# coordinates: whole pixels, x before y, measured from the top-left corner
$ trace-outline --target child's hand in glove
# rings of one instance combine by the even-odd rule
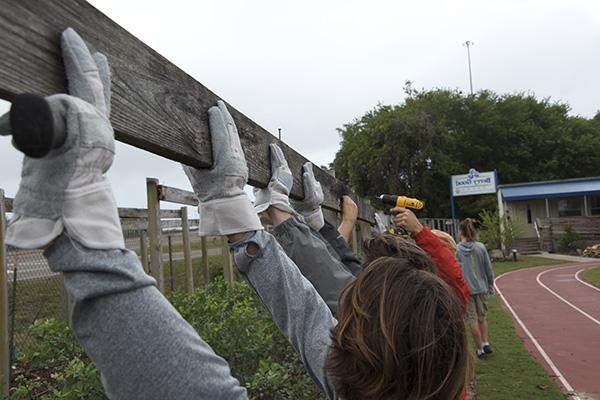
[[[324,221],[321,205],[325,199],[321,185],[315,178],[313,170],[313,166],[311,162],[306,162],[303,166],[303,177],[304,199],[299,201],[292,201],[292,204],[296,210],[303,216],[307,224],[317,231],[323,227]]]
[[[15,216],[10,221],[7,231],[7,244],[23,248],[37,248],[45,246],[65,230],[73,238],[90,248],[124,248],[124,242],[115,201],[109,183],[104,174],[112,164],[115,150],[113,131],[109,121],[110,103],[110,75],[107,59],[100,53],[91,54],[83,41],[73,29],[69,28],[62,33],[61,46],[70,95],[58,94],[42,99],[34,95],[23,95],[15,99],[10,114],[0,118],[0,132],[13,134],[13,140],[16,144],[18,137],[33,137],[40,131],[40,142],[51,136],[65,138],[61,146],[35,155],[40,158],[24,157],[21,182],[13,206]]]
[[[271,142],[270,147],[271,173],[271,178],[266,188],[261,189],[257,188],[254,189],[255,199],[255,212],[258,214],[265,212],[271,206],[287,213],[293,214],[294,212],[290,205],[289,194],[293,185],[293,177],[281,148],[277,145]]]
[[[198,169],[187,166],[183,167],[200,202],[199,207],[199,217],[200,221],[199,230],[200,235],[228,235],[263,229],[260,221],[254,210],[250,200],[243,189],[248,177],[248,171],[244,154],[234,122],[224,103],[220,100],[217,105],[209,108],[209,126],[211,134],[212,150],[214,164],[212,169]]]

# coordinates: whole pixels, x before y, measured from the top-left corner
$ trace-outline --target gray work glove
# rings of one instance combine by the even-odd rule
[[[255,200],[254,208],[256,213],[259,214],[267,210],[271,206],[283,211],[295,214],[290,204],[289,196],[293,183],[293,177],[281,148],[277,145],[271,142],[270,147],[271,173],[271,178],[266,188],[258,189],[254,188]]]
[[[65,230],[72,237],[87,247],[99,249],[124,248],[124,241],[115,201],[110,184],[104,174],[112,166],[115,150],[113,130],[109,122],[110,102],[110,74],[107,59],[100,53],[91,54],[80,36],[72,28],[66,28],[61,37],[62,53],[70,95],[64,94],[51,95],[45,99],[51,112],[55,131],[66,137],[64,143],[41,158],[24,157],[21,182],[13,204],[14,216],[7,227],[7,244],[22,248],[39,248],[45,246]],[[0,120],[0,132],[10,132],[10,116],[5,115]]]
[[[313,170],[313,164],[310,162],[306,162],[303,166],[303,176],[304,198],[303,200],[297,201],[292,200],[292,204],[295,210],[303,216],[306,223],[318,232],[324,225],[324,220],[321,205],[325,199],[321,185],[315,178]]]
[[[183,165],[184,170],[199,200],[199,234],[203,236],[212,235],[225,235],[263,229],[260,221],[253,208],[252,203],[243,189],[248,177],[248,169],[236,126],[226,106],[221,100],[217,104],[209,109],[209,126],[211,134],[212,150],[214,164],[212,169],[198,169]]]
[[[389,220],[389,216],[379,213],[375,212],[374,215],[375,220],[376,224],[372,227],[372,230],[374,234],[382,234],[387,233],[389,229],[388,230],[389,224],[385,221]]]

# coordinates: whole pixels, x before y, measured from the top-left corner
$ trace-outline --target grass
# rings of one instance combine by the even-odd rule
[[[588,269],[581,273],[581,278],[585,281],[599,288],[600,288],[600,267],[596,267]]]
[[[171,249],[173,253],[183,253],[183,245],[181,237],[173,236]],[[207,249],[222,248],[222,239],[218,238],[211,238],[207,240]],[[201,250],[201,242],[197,236],[198,235],[193,235],[190,245],[192,251],[197,251]],[[162,249],[163,254],[168,254],[169,249],[167,236],[165,236],[161,239],[163,244]],[[139,257],[140,253],[141,255],[139,247],[139,240],[134,246],[130,246],[130,250],[134,251]]]
[[[562,400],[564,396],[555,382],[548,376],[544,370],[533,358],[516,333],[512,320],[507,311],[502,307],[500,298],[496,296],[489,299],[488,305],[489,307],[488,320],[491,341],[494,351],[485,361],[476,361],[477,388],[481,399],[490,400],[537,399]],[[516,262],[500,262],[494,263],[494,272],[496,276],[512,270],[564,263],[565,261],[523,256]]]

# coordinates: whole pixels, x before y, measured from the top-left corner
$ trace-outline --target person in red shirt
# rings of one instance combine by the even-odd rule
[[[393,221],[396,225],[406,230],[411,236],[417,245],[427,253],[434,262],[437,269],[437,273],[446,283],[452,287],[463,305],[466,307],[470,293],[470,289],[464,278],[459,264],[454,255],[445,243],[428,228],[423,226],[419,221],[413,212],[406,208],[396,207],[389,211],[394,215]]]

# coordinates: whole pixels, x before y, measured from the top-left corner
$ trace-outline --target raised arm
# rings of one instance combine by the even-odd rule
[[[135,254],[124,249],[124,240],[110,183],[104,174],[111,166],[114,154],[114,137],[108,118],[110,99],[110,80],[106,58],[98,53],[91,55],[82,39],[70,28],[62,35],[62,49],[71,96],[63,94],[41,99],[43,107],[52,117],[53,125],[35,124],[43,115],[28,102],[12,105],[10,126],[2,126],[16,135],[36,136],[35,128],[45,129],[41,138],[64,137],[64,141],[39,158],[24,157],[22,179],[14,204],[15,214],[7,229],[8,244],[22,248],[45,248],[51,270],[63,273],[65,287],[74,302],[71,315],[72,327],[79,342],[101,373],[107,397],[117,399],[247,399],[246,391],[231,375],[227,362],[215,354],[156,288],[154,280],[145,274]],[[33,131],[19,132],[23,120],[34,122],[27,126]]]
[[[294,262],[304,276],[309,280],[331,310],[335,315],[340,292],[356,278],[345,266],[335,252],[315,229],[321,227],[324,222],[320,205],[323,199],[323,193],[319,184],[314,177],[311,162],[306,163],[303,167],[304,171],[303,178],[305,197],[303,201],[293,202],[295,208],[301,212],[303,217],[297,215],[290,206],[289,193],[292,187],[293,181],[291,172],[281,149],[275,144],[271,144],[270,156],[271,160],[271,180],[267,187],[262,189],[255,189],[255,211],[261,213],[262,219],[268,221],[274,226],[273,234],[286,253]]]
[[[199,200],[200,235],[228,235],[237,267],[256,292],[272,315],[275,322],[297,351],[311,377],[330,399],[336,398],[327,381],[324,369],[324,361],[330,344],[330,331],[337,323],[323,300],[285,253],[273,236],[261,230],[259,218],[256,212],[266,212],[268,216],[277,219],[274,223],[278,224],[292,217],[288,196],[292,183],[292,176],[288,169],[282,167],[283,154],[277,146],[271,145],[272,176],[267,188],[256,191],[256,203],[254,208],[243,189],[247,179],[247,167],[235,124],[224,103],[220,102],[208,111],[215,164],[211,170],[184,167]]]
[[[410,210],[403,208],[395,208],[390,211],[394,214],[394,223],[404,228],[411,234],[417,245],[423,249],[432,259],[435,263],[438,275],[448,284],[454,289],[462,304],[466,306],[470,292],[469,286],[464,279],[460,266],[452,253],[445,244],[426,227],[422,226],[414,214]]]

